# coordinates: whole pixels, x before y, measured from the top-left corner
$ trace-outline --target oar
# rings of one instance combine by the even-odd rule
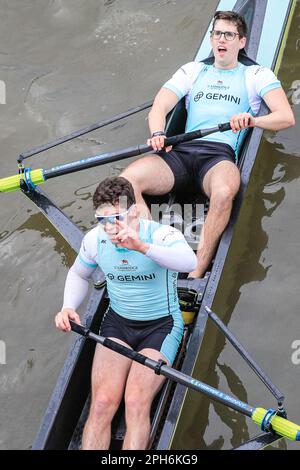
[[[39,169],[33,170],[26,167],[22,173],[12,176],[0,179],[0,192],[9,192],[18,190],[22,186],[29,190],[34,190],[35,186],[38,185],[51,178],[75,172],[100,165],[140,155],[148,152],[153,151],[152,147],[144,144],[124,149],[119,151],[102,154],[73,162],[53,167],[49,169]],[[232,129],[229,122],[212,128],[195,131],[167,138],[165,142],[165,147],[201,138],[216,132],[224,132]]]
[[[88,329],[70,320],[71,329],[75,332],[87,338],[91,339],[112,350],[155,371],[155,373],[162,375],[193,390],[200,392],[221,403],[251,418],[254,422],[260,426],[262,430],[268,432],[271,430],[281,436],[294,441],[300,441],[300,426],[282,417],[278,416],[276,410],[266,410],[262,408],[255,408],[210,386],[166,365],[161,361],[156,361],[145,356],[109,339],[93,333]]]
[[[257,375],[264,384],[274,396],[278,402],[278,406],[283,410],[282,405],[285,398],[283,394],[272,382],[270,378],[263,369],[259,366],[234,335],[221,320],[216,313],[206,306],[205,309],[209,317],[224,334],[226,337],[241,356]]]
[[[19,164],[23,162],[23,160],[40,153],[62,144],[86,134],[111,124],[119,121],[134,114],[138,113],[152,106],[153,102],[151,101],[142,104],[134,108],[131,108],[124,112],[120,114],[114,116],[106,120],[92,124],[86,127],[59,138],[46,144],[39,146],[24,152],[18,156],[18,160]]]

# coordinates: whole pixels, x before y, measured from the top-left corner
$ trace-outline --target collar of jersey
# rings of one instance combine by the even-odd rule
[[[215,67],[215,65],[212,66],[213,70],[218,73],[223,74],[227,74],[234,73],[240,68],[242,64],[239,61],[238,64],[235,68],[229,69],[222,69]]]

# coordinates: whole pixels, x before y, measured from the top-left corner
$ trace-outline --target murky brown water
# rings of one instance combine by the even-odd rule
[[[296,127],[276,134],[266,133],[255,165],[234,236],[214,305],[214,309],[245,346],[285,395],[288,415],[292,421],[300,423],[299,391],[300,383],[300,365],[292,362],[292,345],[297,340],[300,345],[300,307],[299,296],[300,274],[300,249],[299,240],[300,226],[299,211],[300,189],[299,183],[300,173],[300,95],[299,91],[300,69],[299,53],[300,43],[300,2],[298,1],[279,76],[294,106],[297,123]],[[229,449],[259,433],[259,428],[248,419],[239,414],[194,393],[188,393],[187,398],[174,442],[174,449]],[[209,325],[200,353],[196,368],[200,379],[225,392],[238,397],[254,406],[276,407],[276,402],[223,336],[217,332],[215,326]],[[280,441],[276,448],[299,449],[299,443]]]
[[[16,159],[20,152],[152,99],[160,86],[183,63],[192,59],[218,1],[176,0],[44,0],[8,1],[0,0],[0,79],[5,81],[7,88],[7,105],[0,104],[1,154],[0,178],[17,173]],[[70,338],[56,331],[53,325],[53,316],[60,309],[66,272],[74,257],[74,253],[32,204],[21,193],[1,194],[0,258],[1,270],[0,296],[1,302],[0,339],[6,343],[6,365],[0,365],[0,449],[25,449],[30,447],[68,349]],[[145,113],[35,157],[30,160],[33,168],[48,168],[57,163],[67,162],[86,156],[144,142],[148,133]],[[43,188],[75,222],[86,231],[92,224],[91,195],[98,181],[119,169],[119,163],[49,181]]]

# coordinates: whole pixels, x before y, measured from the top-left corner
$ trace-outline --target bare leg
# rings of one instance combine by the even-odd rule
[[[125,404],[127,429],[123,445],[123,450],[143,450],[147,448],[150,436],[150,412],[153,399],[165,380],[163,376],[157,375],[151,370],[140,364],[133,363],[131,367],[127,382],[125,394]],[[143,349],[140,353],[155,360],[161,359],[166,360],[160,352],[152,349]]]
[[[233,200],[240,186],[240,174],[238,168],[232,163],[228,161],[222,161],[209,170],[205,176],[203,181],[203,185],[205,192],[210,198],[210,205],[208,214],[203,227],[200,241],[197,252],[198,264],[197,269],[189,274],[190,277],[198,278],[203,276],[213,257],[220,238],[228,223],[231,213]]]
[[[129,180],[133,185],[140,216],[143,218],[151,218],[149,210],[143,198],[142,193],[145,193],[151,195],[162,195],[168,193],[174,187],[174,176],[169,166],[165,163],[163,159],[156,155],[150,155],[137,160],[130,165],[119,175]]]
[[[132,361],[102,346],[97,345],[94,358],[92,372],[92,401],[89,416],[84,429],[82,441],[82,450],[104,450],[109,448],[111,436],[111,422],[117,410],[124,392],[125,384]],[[129,346],[118,339],[110,338],[119,343]]]

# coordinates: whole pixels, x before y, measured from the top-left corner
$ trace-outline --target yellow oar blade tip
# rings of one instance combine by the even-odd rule
[[[4,178],[0,178],[0,193],[16,191],[20,189],[20,180],[21,178],[26,180],[28,187],[30,183],[31,188],[29,189],[34,189],[35,186],[40,184],[44,182],[45,180],[42,169],[32,170],[27,168],[26,179],[25,179],[24,172],[21,176],[20,174]]]
[[[262,424],[270,423],[275,433],[283,437],[293,441],[300,441],[300,426],[286,419],[275,414],[271,412],[276,410],[266,410],[262,408],[256,408],[252,415],[252,420],[257,424],[263,428]],[[266,417],[269,416],[269,418],[266,423]]]
[[[19,189],[20,189],[20,176],[18,175],[14,175],[16,176],[12,176],[0,179],[0,192],[8,192],[15,191]]]

